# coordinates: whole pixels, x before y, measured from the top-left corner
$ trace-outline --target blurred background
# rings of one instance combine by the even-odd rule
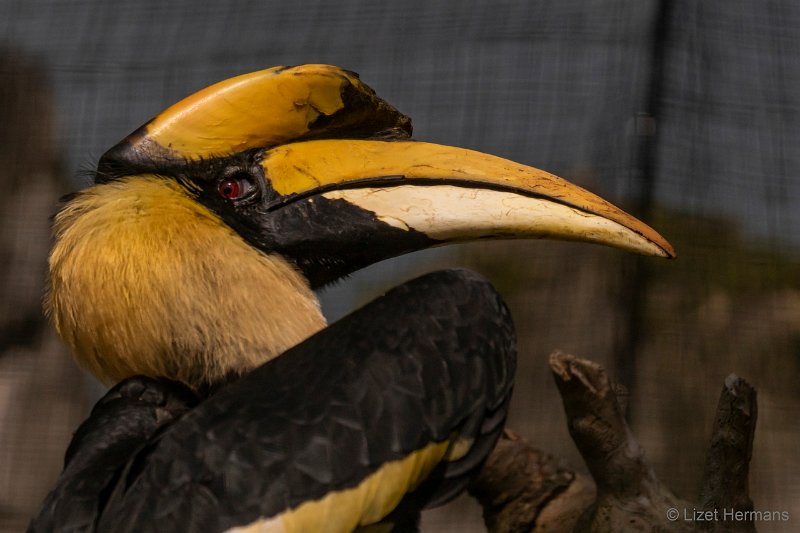
[[[326,313],[332,321],[398,283],[425,272],[450,266],[468,266],[490,277],[510,304],[520,337],[520,366],[509,425],[542,449],[562,455],[578,470],[584,467],[569,438],[559,397],[545,362],[556,348],[599,361],[630,390],[630,421],[659,477],[681,497],[696,499],[717,398],[725,376],[733,371],[751,382],[759,392],[759,416],[749,482],[756,510],[790,512],[790,522],[756,524],[760,531],[796,531],[800,523],[800,208],[800,5],[790,0],[603,0],[427,2],[243,0],[202,4],[192,1],[0,0],[0,371],[0,531],[21,531],[59,473],[66,443],[103,388],[75,368],[38,310],[49,236],[48,220],[61,193],[87,185],[79,171],[91,169],[102,152],[171,103],[209,84],[234,75],[272,66],[322,62],[349,68],[414,121],[414,138],[477,149],[549,170],[606,197],[656,227],[676,246],[678,261],[646,260],[593,246],[550,242],[493,242],[442,248],[379,264],[322,293]],[[425,516],[423,531],[481,531],[480,510],[467,497]]]

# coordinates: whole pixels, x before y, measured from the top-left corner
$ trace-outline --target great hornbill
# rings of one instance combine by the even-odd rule
[[[595,195],[543,171],[475,151],[409,140],[411,121],[378,96],[353,73],[323,64],[268,69],[219,82],[173,105],[101,156],[93,185],[69,198],[56,217],[46,307],[56,328],[81,365],[114,386],[77,432],[67,454],[64,473],[30,528],[36,531],[347,531],[367,526],[413,527],[419,508],[443,503],[461,491],[492,448],[505,420],[515,366],[514,329],[507,309],[490,285],[476,274],[455,270],[431,274],[403,285],[327,328],[313,290],[382,259],[445,243],[484,238],[556,238],[597,242],[649,255],[673,257],[672,248],[657,232]]]

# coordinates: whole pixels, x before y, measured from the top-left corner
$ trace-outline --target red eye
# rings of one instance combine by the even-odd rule
[[[230,200],[234,200],[242,198],[253,190],[254,186],[250,175],[243,172],[240,172],[219,181],[217,188],[219,194],[224,198]]]

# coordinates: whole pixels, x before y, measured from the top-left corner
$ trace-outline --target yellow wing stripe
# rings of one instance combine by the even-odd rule
[[[329,533],[350,532],[359,527],[376,523],[388,515],[399,503],[406,494],[415,490],[440,461],[454,461],[464,456],[470,449],[473,440],[461,440],[432,443],[400,460],[385,464],[355,487],[330,493],[318,500],[311,501],[273,517],[259,519],[248,525],[229,529],[227,533],[295,533],[308,532]]]

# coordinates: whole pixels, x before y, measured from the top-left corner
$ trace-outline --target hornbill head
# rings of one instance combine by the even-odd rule
[[[382,259],[445,243],[486,238],[555,238],[600,243],[648,255],[674,257],[670,244],[654,230],[599,197],[547,172],[476,151],[409,140],[411,121],[379,97],[353,73],[326,64],[274,68],[221,81],[173,105],[108,151],[99,161],[94,185],[72,196],[57,215],[46,306],[57,329],[79,362],[107,383],[138,374],[167,377],[201,388],[256,367],[326,326],[313,290]]]

